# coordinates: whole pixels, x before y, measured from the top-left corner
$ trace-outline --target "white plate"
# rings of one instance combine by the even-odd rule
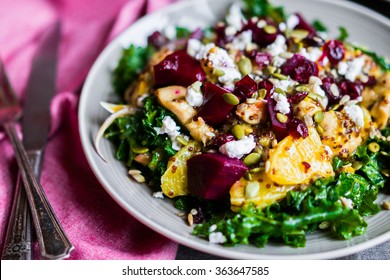
[[[111,85],[111,78],[110,74],[121,54],[122,47],[134,43],[140,45],[145,45],[147,35],[167,24],[174,24],[194,28],[198,26],[203,27],[210,25],[223,17],[232,0],[198,0],[180,2],[141,19],[131,26],[123,33],[109,44],[96,61],[87,78],[82,92],[79,110],[79,122],[82,144],[89,163],[100,182],[113,199],[129,213],[146,225],[163,235],[186,246],[208,253],[232,259],[329,259],[351,254],[378,244],[390,239],[390,211],[382,211],[373,217],[367,219],[369,226],[366,234],[346,241],[332,239],[329,235],[318,232],[308,235],[306,247],[297,249],[278,244],[269,244],[264,248],[258,248],[251,246],[224,247],[220,245],[212,244],[198,237],[191,235],[191,229],[184,220],[176,215],[177,211],[172,205],[168,199],[161,200],[152,197],[151,190],[147,187],[129,180],[125,166],[112,157],[114,146],[108,141],[102,141],[101,146],[103,152],[109,159],[108,163],[103,162],[101,158],[97,155],[93,146],[93,140],[100,126],[108,115],[99,105],[99,101],[109,101],[115,99]],[[343,25],[349,32],[351,41],[363,44],[382,55],[390,57],[389,40],[390,23],[388,19],[367,9],[346,1],[304,0],[285,1],[275,0],[273,4],[282,4],[288,12],[300,11],[310,22],[314,19],[319,19],[329,27],[331,34],[337,36],[338,32],[338,26]],[[390,200],[389,196],[381,195],[377,201]]]

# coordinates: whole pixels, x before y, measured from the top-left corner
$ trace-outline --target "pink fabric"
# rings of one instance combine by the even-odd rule
[[[94,176],[87,162],[81,146],[78,132],[77,113],[80,89],[85,78],[94,61],[107,43],[120,32],[141,16],[166,5],[175,0],[117,0],[113,1],[101,0],[80,1],[76,0],[0,0],[0,56],[4,62],[13,87],[22,100],[30,70],[32,58],[41,35],[46,28],[58,19],[62,22],[62,32],[57,83],[58,91],[51,104],[51,113],[52,125],[50,138],[45,151],[41,180],[49,200],[64,228],[75,247],[70,259],[172,259],[176,257],[177,244],[154,232],[129,215],[110,198]],[[2,248],[17,172],[17,168],[12,149],[2,130],[0,130],[0,231]]]

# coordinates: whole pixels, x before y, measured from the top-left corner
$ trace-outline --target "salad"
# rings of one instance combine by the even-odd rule
[[[193,234],[223,245],[250,244],[263,248],[269,241],[280,242],[293,247],[305,247],[306,235],[318,230],[328,232],[332,238],[348,239],[365,233],[368,224],[363,218],[390,209],[390,201],[376,203],[378,192],[390,192],[389,180],[390,172],[390,66],[384,57],[348,41],[348,31],[341,26],[338,38],[329,38],[326,26],[317,20],[310,24],[300,13],[286,14],[282,7],[273,6],[268,0],[245,0],[233,3],[224,19],[207,28],[191,30],[181,26],[168,26],[149,35],[147,46],[131,45],[125,49],[112,74],[113,88],[122,102],[115,104],[100,102],[111,114],[102,125],[96,137],[95,145],[100,156],[99,143],[104,136],[116,145],[115,157],[128,167],[130,178],[151,188],[156,199],[171,199],[183,218],[193,229]]]

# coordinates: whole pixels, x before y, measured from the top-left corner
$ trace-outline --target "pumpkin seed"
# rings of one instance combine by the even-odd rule
[[[261,155],[257,153],[252,153],[250,154],[244,158],[243,163],[248,166],[254,165],[255,164],[259,162],[261,158]]]
[[[305,85],[300,85],[298,86],[294,89],[298,92],[310,92],[310,90],[309,86]]]
[[[264,26],[264,31],[269,34],[275,34],[277,31],[276,27],[271,25],[268,25]]]
[[[378,152],[380,149],[380,147],[378,143],[374,142],[373,142],[369,144],[368,147],[369,150],[374,153]]]
[[[212,74],[213,72],[213,75],[220,77],[225,75],[225,72],[222,70],[214,68]]]
[[[319,125],[317,125],[316,130],[317,128],[317,132],[321,135],[324,133],[324,129]]]
[[[202,82],[198,81],[194,82],[191,86],[196,92],[200,92],[201,90]]]
[[[263,73],[268,76],[275,72],[277,68],[273,66],[268,66],[263,69]]]
[[[279,122],[284,123],[286,123],[288,119],[289,118],[285,115],[281,113],[277,113],[276,115],[276,119],[277,118]]]
[[[309,35],[309,32],[307,30],[299,29],[294,29],[296,30],[292,30],[291,34],[291,38],[292,37],[297,41],[295,42],[299,42],[301,41]]]
[[[278,73],[272,73],[272,76],[280,80],[288,80],[288,77],[282,74]]]
[[[226,94],[222,94],[224,95],[222,96],[225,102],[231,105],[235,105],[234,106],[239,104],[240,103],[238,97],[231,93],[224,93]]]
[[[184,146],[188,145],[188,141],[183,137],[179,135],[179,136],[176,137],[176,140],[181,144]]]
[[[252,64],[250,59],[244,56],[243,56],[238,63],[238,66],[239,70],[243,76],[244,76],[251,73],[252,69]]]
[[[263,99],[265,98],[267,94],[267,90],[263,88],[264,89],[259,89],[258,92],[259,97]]]
[[[242,125],[234,125],[231,130],[233,135],[238,139],[240,139],[244,138],[245,134],[245,130]]]
[[[134,153],[139,154],[143,154],[148,152],[150,150],[146,147],[134,146],[136,147],[131,147],[131,149]]]
[[[320,123],[324,118],[324,115],[322,111],[319,111],[315,113],[314,116],[314,120],[316,123]]]

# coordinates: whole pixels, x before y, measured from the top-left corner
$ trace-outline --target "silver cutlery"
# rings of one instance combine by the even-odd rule
[[[23,112],[23,146],[15,131],[15,123],[22,114],[22,109],[7,78],[3,64],[0,65],[0,123],[4,128],[12,143],[19,168],[20,176],[16,187],[14,201],[8,226],[1,259],[31,259],[32,255],[30,210],[40,250],[41,256],[47,259],[61,259],[69,257],[73,247],[54,213],[36,176],[39,176],[43,149],[46,142],[50,123],[50,101],[55,91],[55,80],[56,74],[58,45],[60,36],[60,26],[57,22],[46,32],[34,58],[26,94],[25,106]],[[26,204],[26,196],[28,201]]]

